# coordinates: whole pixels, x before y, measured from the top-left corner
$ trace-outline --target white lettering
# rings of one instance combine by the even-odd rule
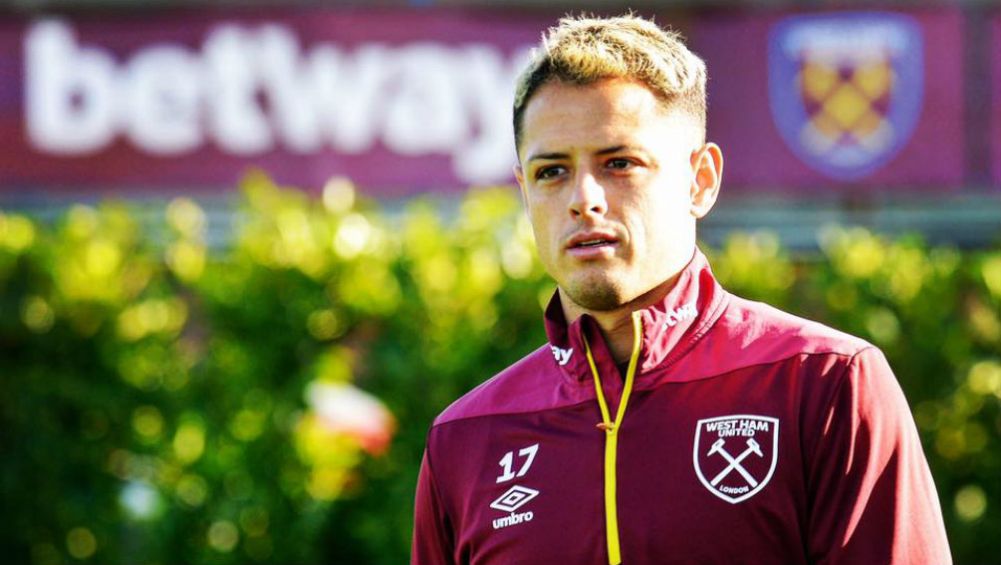
[[[496,483],[506,482],[516,477],[512,469],[512,466],[514,453],[509,450],[497,464],[502,467],[503,473],[496,478]]]
[[[41,150],[57,154],[87,154],[101,149],[113,140],[116,128],[115,108],[118,104],[114,81],[114,62],[110,54],[97,49],[78,49],[70,27],[58,21],[47,21],[30,27],[25,41],[26,75],[25,97],[27,132],[32,143]]]
[[[126,126],[129,136],[135,144],[151,153],[168,155],[187,152],[196,148],[202,143],[203,137],[199,122],[199,99],[201,95],[201,63],[181,47],[164,45],[150,48],[139,53],[129,63],[123,77],[128,84],[124,91],[127,98],[127,113]]]
[[[350,56],[329,45],[320,45],[313,49],[307,59],[300,65],[299,45],[294,35],[285,28],[271,25],[260,32],[260,55],[257,59],[264,90],[273,106],[273,120],[283,142],[293,150],[305,153],[318,151],[326,139],[337,150],[347,153],[357,153],[371,149],[381,122],[380,105],[383,101],[382,90],[394,66],[393,59],[383,45],[367,44]]]
[[[698,316],[698,312],[694,302],[690,302],[675,309],[669,309],[667,312],[667,316],[664,325],[665,330],[676,325],[683,321],[694,319]]]
[[[768,432],[770,428],[769,422],[760,420],[744,419],[739,420],[728,420],[709,422],[705,424],[707,432],[717,432],[719,437],[752,437],[758,432]]]
[[[401,50],[398,55],[401,69],[398,86],[388,105],[384,136],[387,147],[402,155],[417,155],[429,153],[447,153],[451,148],[461,146],[467,128],[460,97],[461,85],[457,84],[462,71],[458,61],[444,47],[429,43],[418,43]]]
[[[426,41],[393,46],[367,42],[348,53],[331,43],[317,43],[304,52],[294,31],[286,26],[270,24],[255,28],[226,24],[211,28],[199,52],[181,45],[157,43],[138,50],[118,64],[107,50],[78,44],[71,26],[55,19],[31,24],[25,36],[25,120],[29,138],[37,149],[55,154],[80,155],[101,151],[121,135],[142,150],[155,155],[178,155],[197,151],[209,142],[230,155],[256,156],[279,147],[298,153],[314,153],[329,148],[349,155],[371,150],[377,142],[400,155],[415,156],[435,154],[451,155],[455,177],[466,183],[491,183],[508,178],[514,160],[510,118],[510,96],[517,73],[528,54],[525,49],[508,58],[488,43],[455,46]],[[557,359],[564,365],[572,353],[568,350]]]
[[[473,115],[474,137],[460,144],[455,155],[454,168],[458,177],[469,182],[485,183],[504,178],[510,174],[511,163],[516,162],[513,135],[511,96],[518,75],[527,62],[530,50],[526,49],[517,53],[506,62],[497,50],[488,45],[474,45],[466,48],[460,66],[464,71],[458,75],[464,80],[462,91],[465,95],[465,104]]]
[[[560,366],[565,366],[569,361],[573,352],[573,348],[565,349],[560,348],[556,346],[551,346],[551,350],[553,354],[555,359]]]
[[[209,70],[209,127],[214,139],[223,150],[238,155],[258,154],[273,148],[273,141],[266,117],[256,100],[257,79],[253,66],[255,53],[253,39],[243,29],[233,26],[224,26],[211,32],[204,47],[204,54]]]
[[[493,520],[493,528],[495,530],[526,522],[532,521],[534,517],[534,513],[530,511],[518,514],[512,513],[507,516]]]
[[[303,107],[311,108],[317,118],[309,120],[321,128],[324,137],[335,150],[350,154],[357,154],[371,149],[383,124],[382,113],[385,85],[394,67],[393,56],[386,46],[378,44],[367,44],[362,46],[350,56],[329,45],[318,46],[312,51],[304,70],[306,85],[303,90],[312,94]]]
[[[720,429],[718,433],[718,437],[753,437],[756,433],[755,429],[747,428],[728,428],[724,429]]]
[[[506,482],[516,477],[521,477],[525,475],[531,467],[538,452],[539,444],[537,443],[530,446],[518,450],[518,455],[526,459],[516,475],[512,468],[514,456],[514,451],[507,452],[497,464],[503,468],[503,473],[496,478],[496,483]]]
[[[257,56],[253,59],[259,70],[262,89],[271,105],[274,126],[282,140],[293,151],[306,153],[320,149],[322,141],[318,111],[314,103],[314,88],[308,75],[304,75],[299,65],[299,47],[296,37],[283,27],[270,25],[264,27],[256,37]]]
[[[537,443],[519,450],[519,456],[526,457],[526,459],[520,470],[518,471],[517,476],[520,477],[524,476],[530,469],[538,452],[539,444]]]
[[[749,491],[750,487],[746,485],[744,486],[733,488],[735,487],[730,487],[723,485],[725,486],[718,487],[720,491],[727,494],[737,494],[735,495],[743,494]]]
[[[762,431],[766,432],[769,430],[769,426],[768,422],[757,420],[740,420],[739,425],[740,428],[755,431]]]

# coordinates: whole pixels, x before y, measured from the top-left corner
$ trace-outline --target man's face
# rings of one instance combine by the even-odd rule
[[[542,86],[528,103],[524,116],[517,174],[533,228],[542,263],[567,297],[585,309],[602,312],[620,307],[673,280],[691,258],[695,243],[695,221],[713,205],[697,202],[704,196],[706,147],[701,146],[694,120],[677,111],[670,111],[641,83],[623,80],[606,80],[582,86],[553,81]],[[718,173],[721,165],[716,146],[710,160]],[[708,181],[714,202],[719,174]]]

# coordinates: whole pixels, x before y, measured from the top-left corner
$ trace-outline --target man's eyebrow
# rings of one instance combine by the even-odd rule
[[[596,155],[605,155],[619,152],[626,148],[624,144],[615,146],[603,149],[596,152]]]
[[[553,152],[555,153],[540,153],[531,155],[526,161],[541,160],[556,160],[565,159],[569,157],[566,153],[559,153]]]
[[[596,152],[596,155],[604,155],[618,153],[624,151],[630,151],[646,153],[648,152],[645,149],[639,146],[627,145],[619,145],[603,149]]]
[[[617,145],[596,151],[595,154],[600,156],[617,153],[626,150],[645,152],[642,147],[627,145]],[[559,160],[569,158],[569,155],[565,153],[553,152],[549,153],[540,153],[531,155],[526,161],[541,160]]]

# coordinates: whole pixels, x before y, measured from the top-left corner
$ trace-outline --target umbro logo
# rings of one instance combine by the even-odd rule
[[[508,512],[508,515],[493,520],[492,525],[495,530],[530,521],[534,518],[534,513],[530,511],[517,514],[514,512],[536,497],[540,493],[537,490],[517,485],[510,488],[503,494],[490,504],[490,507],[503,512]]]

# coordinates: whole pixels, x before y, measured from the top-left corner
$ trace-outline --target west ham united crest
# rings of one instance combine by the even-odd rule
[[[769,43],[769,90],[772,113],[779,132],[795,154],[810,166],[835,179],[852,180],[866,176],[886,163],[905,145],[913,132],[921,110],[923,83],[923,44],[920,26],[910,16],[885,13],[854,13],[816,16],[796,16],[780,21],[771,31]]]
[[[699,420],[695,432],[693,457],[694,469],[701,483],[712,493],[722,499],[733,504],[746,500],[762,490],[772,478],[777,462],[778,452],[779,420],[772,417],[753,415],[731,415]]]

